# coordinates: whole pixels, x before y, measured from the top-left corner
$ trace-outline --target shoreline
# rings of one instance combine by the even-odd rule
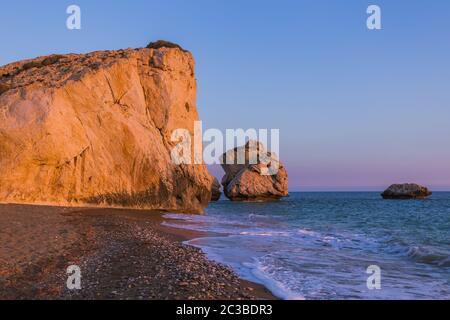
[[[4,248],[0,253],[0,288],[0,300],[48,300],[103,300],[278,300],[264,286],[241,279],[231,269],[209,260],[200,249],[183,244],[183,242],[208,235],[203,233],[169,227],[162,225],[164,212],[123,209],[59,207],[0,204],[0,240]],[[82,290],[68,290],[66,284],[68,276],[66,270],[69,265],[77,265],[81,268]]]
[[[154,228],[161,232],[167,236],[172,237],[175,241],[179,242],[185,246],[189,246],[191,248],[195,248],[196,250],[200,250],[195,247],[184,243],[195,239],[211,236],[210,233],[177,228],[161,225],[162,222],[169,220],[162,216],[167,213],[161,213],[160,215],[161,223]],[[281,299],[272,294],[268,288],[261,284],[240,278],[231,268],[225,266],[225,268],[230,269],[235,276],[239,278],[240,282],[240,286],[245,288],[249,288],[253,296],[258,300],[279,300]],[[203,257],[208,261],[213,264],[223,266],[219,263],[208,259],[206,254],[202,252]]]

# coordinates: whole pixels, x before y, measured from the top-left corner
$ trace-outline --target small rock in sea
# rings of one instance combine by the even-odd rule
[[[391,186],[380,195],[385,199],[424,199],[432,195],[432,192],[428,190],[428,188],[421,186],[417,184],[395,184]]]
[[[217,178],[213,178],[211,189],[212,194],[211,197],[211,202],[213,202],[218,201],[221,197],[222,192],[221,191],[221,186]]]

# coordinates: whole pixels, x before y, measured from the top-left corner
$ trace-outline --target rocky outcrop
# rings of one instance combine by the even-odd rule
[[[267,151],[261,143],[253,141],[249,141],[245,146],[239,147],[229,151],[221,157],[222,166],[226,174],[222,180],[225,195],[231,200],[236,201],[264,201],[277,200],[288,195],[288,175],[286,170],[277,157],[277,156]]]
[[[194,59],[190,53],[177,47],[169,48],[161,43],[151,48],[96,52],[82,55],[57,55],[9,64],[0,68],[0,203],[13,203],[126,207],[194,212],[201,212],[211,199],[212,178],[205,165],[174,165],[171,160],[171,151],[176,142],[171,141],[172,130],[179,128],[187,129],[193,134],[195,121],[199,119],[196,108],[196,83],[194,75]]]
[[[387,190],[382,193],[382,197],[385,199],[425,199],[433,194],[425,187],[415,184],[395,184],[390,186]]]
[[[212,202],[216,202],[216,201],[220,200],[222,194],[221,190],[221,186],[217,178],[214,178],[213,181],[212,188],[211,186],[211,191],[212,195],[211,196],[211,200]]]

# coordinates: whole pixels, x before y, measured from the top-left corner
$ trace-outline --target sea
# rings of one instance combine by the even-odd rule
[[[204,215],[167,214],[165,226],[206,232],[206,237],[191,240],[186,243],[202,249],[210,259],[231,267],[241,278],[265,285],[277,298],[289,300],[309,300],[412,299],[450,299],[450,192],[436,193],[427,200],[383,200],[377,192],[342,193],[294,193],[279,202],[259,203],[232,202],[224,199],[211,204]]]

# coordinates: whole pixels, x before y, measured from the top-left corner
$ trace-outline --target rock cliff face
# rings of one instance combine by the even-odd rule
[[[188,129],[193,135],[194,123],[198,118],[196,107],[196,82],[194,76],[194,59],[190,53],[181,49],[160,46],[155,49],[133,49],[98,52],[82,55],[56,55],[10,64],[0,68],[0,202],[61,205],[86,205],[171,210],[187,212],[201,212],[211,199],[211,188],[214,182],[204,165],[173,165],[169,154],[176,142],[171,142],[171,135],[174,129],[181,128]]]
[[[262,143],[254,141],[250,141],[244,146],[230,150],[221,157],[222,166],[226,174],[222,179],[222,183],[226,197],[233,201],[265,201],[278,200],[289,195],[288,190],[288,175],[286,169],[276,156],[267,151]],[[242,154],[242,161],[239,160],[239,154]],[[278,171],[273,169],[278,167]]]
[[[415,184],[395,184],[390,186],[387,190],[382,193],[382,197],[385,199],[425,199],[433,194],[425,187]]]

